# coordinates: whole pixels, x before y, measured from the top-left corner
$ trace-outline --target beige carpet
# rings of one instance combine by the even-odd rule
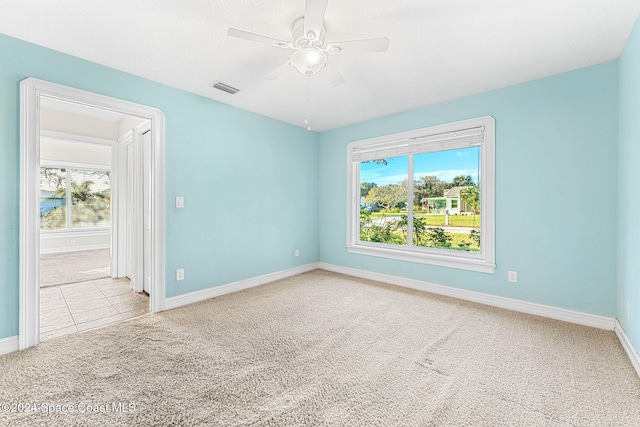
[[[110,249],[101,249],[96,250],[70,252],[49,254],[44,254],[40,256],[40,287],[45,287],[110,277]]]
[[[93,425],[166,426],[170,425],[279,426],[301,425],[360,426],[640,426],[640,381],[613,333],[318,271],[166,312],[45,342],[33,349],[0,357],[0,402],[31,403],[38,407],[37,413],[0,413],[0,425]],[[40,412],[41,405],[73,405],[74,412],[47,414]],[[80,405],[105,406],[107,413],[77,412]],[[135,405],[133,412],[112,412],[112,402]]]

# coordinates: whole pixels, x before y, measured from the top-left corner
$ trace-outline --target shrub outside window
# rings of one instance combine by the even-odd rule
[[[488,116],[350,143],[348,147],[348,220],[347,248],[349,252],[491,273],[495,269],[494,226],[494,119]]]

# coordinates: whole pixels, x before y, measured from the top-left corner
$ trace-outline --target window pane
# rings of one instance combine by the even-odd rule
[[[414,245],[419,246],[462,251],[480,252],[480,195],[479,190],[480,168],[480,147],[465,148],[414,155]]]
[[[42,230],[57,230],[66,229],[66,169],[62,168],[56,168],[42,167],[40,170],[40,217]]]
[[[71,198],[72,202],[71,215],[71,228],[76,229],[106,227],[110,226],[110,171],[101,171],[78,169],[71,169]]]
[[[359,236],[360,240],[398,245],[407,245],[407,220],[408,190],[407,186],[408,178],[408,157],[404,156],[360,163],[360,209]]]

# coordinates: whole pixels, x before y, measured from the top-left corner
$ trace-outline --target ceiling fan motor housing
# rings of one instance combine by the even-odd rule
[[[301,17],[294,22],[292,30],[293,44],[297,47],[301,47],[312,46],[318,48],[323,46],[325,40],[326,34],[325,27],[323,23],[320,33],[315,35],[315,38],[308,38],[304,31],[304,17]]]

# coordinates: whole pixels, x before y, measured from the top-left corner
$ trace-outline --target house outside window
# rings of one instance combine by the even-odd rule
[[[350,143],[348,147],[348,214],[347,247],[348,252],[492,273],[495,267],[494,225],[494,119],[488,116]]]

